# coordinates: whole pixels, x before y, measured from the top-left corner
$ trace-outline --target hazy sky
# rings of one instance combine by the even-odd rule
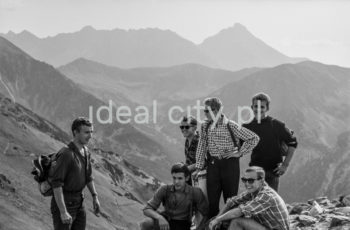
[[[168,29],[197,44],[202,42],[206,38],[215,34],[221,30],[233,26],[236,21],[246,26],[248,30],[271,46],[289,56],[298,57],[305,57],[328,64],[335,64],[350,67],[350,0],[330,0],[326,1],[310,0],[54,0],[0,0],[0,32],[5,33],[11,30],[17,33],[25,29],[40,37],[50,36],[63,32],[74,32],[87,25],[91,25],[97,29],[112,29],[116,28],[127,29],[152,28]]]

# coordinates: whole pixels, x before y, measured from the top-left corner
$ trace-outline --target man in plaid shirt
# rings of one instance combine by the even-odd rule
[[[240,173],[239,158],[243,155],[251,153],[254,147],[258,144],[259,138],[256,134],[243,127],[239,127],[236,123],[226,118],[226,116],[221,113],[222,109],[222,104],[219,98],[207,98],[204,102],[205,107],[204,111],[207,118],[206,122],[202,124],[199,141],[196,154],[196,169],[194,175],[204,168],[206,161],[207,163],[207,191],[210,211],[209,218],[215,216],[219,211],[219,204],[221,193],[223,193],[224,201],[228,198],[237,195],[238,190]],[[239,148],[240,139],[244,141],[242,146]]]
[[[245,172],[244,177],[241,178],[247,190],[240,195],[230,198],[217,217],[212,220],[209,224],[209,230],[218,229],[223,221],[230,221],[228,230],[241,230],[245,229],[254,230],[289,230],[290,228],[289,217],[287,208],[282,198],[278,195],[276,191],[269,187],[265,181],[265,172],[261,167],[255,166],[251,166]]]

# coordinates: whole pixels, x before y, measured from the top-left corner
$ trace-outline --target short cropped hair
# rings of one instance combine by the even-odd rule
[[[212,110],[216,110],[219,111],[222,106],[222,103],[220,99],[215,97],[211,97],[213,98],[207,98],[204,100],[204,104],[207,106],[209,106]]]
[[[192,116],[183,116],[182,121],[183,122],[189,123],[190,125],[197,126],[197,122],[198,123],[196,119]]]
[[[190,172],[187,166],[188,165],[183,164],[185,163],[179,162],[181,163],[177,163],[172,166],[171,170],[171,174],[176,173],[184,173],[185,177],[186,177],[190,175]]]
[[[267,106],[267,109],[269,109],[269,105],[271,101],[271,99],[269,95],[263,92],[259,92],[261,93],[255,94],[252,98],[252,103],[253,105],[254,101],[260,100],[261,101],[265,101]]]
[[[81,127],[84,126],[92,127],[92,123],[90,122],[88,118],[83,117],[79,117],[75,119],[72,124],[71,129],[73,136],[75,136],[74,131],[80,132]]]
[[[258,178],[256,179],[264,179],[265,181],[265,172],[263,168],[256,166],[251,166],[244,171],[246,172],[256,172]]]

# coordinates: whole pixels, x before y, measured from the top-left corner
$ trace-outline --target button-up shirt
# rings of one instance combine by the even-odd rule
[[[228,205],[233,208],[238,206],[241,210],[245,218],[251,218],[263,225],[269,229],[280,230],[289,230],[290,228],[289,216],[288,211],[286,205],[281,197],[271,188],[265,183],[257,192],[253,193],[244,192],[239,195],[234,197],[230,200]]]
[[[64,192],[81,192],[87,184],[93,180],[92,174],[92,170],[90,157],[90,153],[85,149],[86,157],[82,156],[74,142],[70,142],[68,146],[61,149],[58,155],[56,160],[52,162],[52,165],[49,173],[50,177],[51,184],[53,188],[62,187]]]
[[[150,209],[157,210],[162,202],[164,206],[166,213],[171,219],[178,220],[188,220],[192,214],[190,213],[191,209],[191,205],[197,209],[203,216],[208,216],[208,204],[204,195],[202,191],[198,188],[190,186],[186,184],[183,191],[176,191],[174,185],[164,185],[159,188],[156,192],[152,199],[148,201],[146,207],[143,209]]]
[[[186,165],[188,166],[194,164],[195,164],[196,160],[196,152],[199,140],[199,134],[196,132],[193,137],[190,143],[188,139],[186,139],[185,144],[185,149]]]
[[[222,117],[218,120],[216,124],[212,124],[208,121],[207,121],[201,125],[201,129],[199,141],[196,154],[196,168],[201,170],[204,166],[205,158],[208,149],[211,156],[216,157],[221,159],[223,155],[227,155],[229,153],[233,154],[238,152],[238,147],[234,145],[231,135],[227,127],[228,123],[238,143],[240,140],[244,141],[239,151],[243,155],[251,153],[253,149],[259,142],[259,138],[256,134],[249,130],[245,128],[240,126],[233,121],[227,119],[223,114]],[[207,128],[209,124],[211,127]]]

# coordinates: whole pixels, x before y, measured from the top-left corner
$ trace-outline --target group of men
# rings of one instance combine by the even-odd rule
[[[139,224],[142,230],[154,229],[167,230],[190,230],[195,212],[197,229],[219,229],[224,226],[229,229],[243,229],[258,230],[262,229],[285,230],[289,229],[288,213],[285,203],[278,194],[279,177],[285,173],[297,146],[297,141],[292,132],[283,123],[267,115],[271,101],[267,94],[261,93],[252,97],[252,108],[255,119],[242,127],[227,118],[222,112],[222,104],[219,98],[209,98],[204,101],[204,112],[207,119],[200,127],[200,133],[197,132],[197,120],[192,116],[182,118],[180,126],[183,135],[186,139],[185,146],[185,152],[186,162],[173,165],[171,172],[173,184],[161,186],[143,209],[144,214],[147,218]],[[53,193],[51,204],[51,211],[55,230],[84,230],[86,226],[86,214],[83,201],[83,189],[87,186],[93,198],[93,209],[97,215],[100,211],[100,204],[93,180],[90,154],[86,146],[91,138],[93,130],[91,122],[85,118],[77,118],[73,123],[71,129],[73,136],[73,141],[59,151],[51,166],[50,177]],[[205,169],[207,182],[205,191],[193,186],[191,176],[194,180]],[[250,167],[245,170],[244,176],[240,178],[240,167],[239,158],[251,153]],[[240,180],[244,183],[246,191],[237,196]],[[225,206],[219,211],[219,205],[221,194],[223,195]],[[281,144],[288,146],[285,155],[281,154]],[[161,204],[165,207],[163,212],[157,212]]]
[[[144,208],[144,215],[148,217],[140,223],[141,230],[161,229],[168,230],[189,230],[191,226],[191,220],[194,210],[200,213],[201,220],[197,222],[197,229],[214,229],[285,230],[289,229],[289,220],[287,208],[282,198],[278,195],[279,177],[285,173],[288,167],[297,146],[297,141],[292,131],[287,128],[284,123],[267,115],[271,101],[269,96],[263,92],[253,96],[251,107],[254,113],[254,118],[250,123],[240,126],[225,116],[222,112],[222,103],[219,98],[208,98],[204,100],[204,113],[207,118],[200,128],[200,133],[197,132],[197,121],[193,116],[183,117],[180,126],[183,135],[186,139],[185,146],[186,164],[175,164],[171,171],[174,184],[161,186]],[[194,180],[202,170],[206,170],[206,186],[205,191],[191,186],[191,173]],[[251,153],[251,160],[241,179],[239,158]],[[237,196],[240,178],[247,190]],[[220,196],[223,195],[225,206],[219,211]],[[165,212],[156,212],[161,204],[165,207]],[[286,146],[285,153],[282,153],[282,145]],[[207,192],[207,197],[203,200],[203,192]],[[181,168],[181,170],[174,170],[174,168]]]

